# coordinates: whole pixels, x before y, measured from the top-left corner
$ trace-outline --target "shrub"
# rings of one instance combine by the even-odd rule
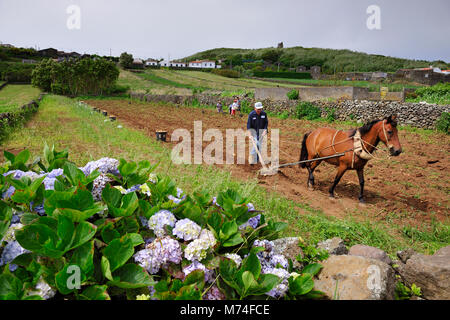
[[[298,72],[300,73],[294,72],[284,72],[264,71],[256,71],[255,69],[254,74],[255,77],[266,78],[276,78],[297,79],[312,79],[311,74],[307,72]]]
[[[296,107],[296,118],[299,119],[313,120],[317,119],[321,117],[321,109],[313,104],[309,102],[300,102]]]
[[[299,94],[298,90],[294,89],[293,89],[287,93],[287,98],[288,96],[289,100],[298,100],[299,96]]]
[[[281,113],[279,117],[280,117],[280,119],[284,120],[289,118],[289,112],[287,111],[285,111]]]
[[[246,199],[233,190],[226,190],[213,197],[205,191],[198,191],[191,195],[186,194],[168,177],[151,173],[157,167],[144,160],[138,163],[106,158],[91,162],[79,169],[69,161],[67,152],[57,152],[46,147],[43,159],[53,164],[47,167],[44,162],[35,170],[36,162],[27,164],[30,154],[26,149],[16,156],[4,153],[9,162],[0,169],[0,183],[3,199],[0,203],[0,233],[3,267],[0,274],[0,299],[13,300],[36,299],[92,300],[131,299],[147,300],[254,299],[291,299],[322,297],[322,293],[315,291],[313,278],[323,267],[315,261],[326,257],[320,253],[303,248],[309,261],[303,269],[294,269],[293,264],[282,255],[274,255],[272,242],[287,225],[269,220]],[[73,271],[79,274],[77,285],[73,285]]]
[[[436,125],[436,129],[447,134],[450,134],[450,113],[448,112],[443,112],[438,120],[437,119]]]
[[[114,62],[106,60],[102,58],[97,59],[85,58],[84,59],[64,61],[59,63],[47,58],[37,65],[32,74],[32,84],[40,88],[45,91],[50,91],[57,94],[77,96],[75,95],[101,95],[105,93],[111,92],[114,88],[119,75],[119,71]]]
[[[211,72],[218,75],[231,78],[239,78],[239,74],[238,72],[234,70],[222,69],[212,69]]]
[[[133,57],[132,55],[127,53],[128,52],[125,52],[121,54],[119,59],[119,63],[122,67],[123,68],[131,68],[133,61]]]
[[[326,121],[330,123],[334,122],[336,119],[336,109],[334,108],[326,108],[327,118],[326,116]]]
[[[7,81],[11,83],[31,83],[32,72],[36,65],[30,64],[14,63],[4,62],[0,62],[0,80]]]

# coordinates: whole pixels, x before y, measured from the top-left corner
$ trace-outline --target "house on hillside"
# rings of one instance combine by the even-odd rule
[[[144,67],[144,62],[140,59],[134,59],[132,63],[131,68],[136,69],[143,69]]]
[[[147,59],[145,62],[145,66],[158,66],[158,60],[152,59]]]
[[[57,50],[53,48],[46,48],[48,49],[43,49],[38,51],[38,54],[43,57],[56,58],[58,57],[58,50]]]
[[[22,63],[25,64],[32,64],[36,63],[36,60],[30,59],[22,59]]]
[[[428,68],[406,69],[401,69],[397,71],[394,75],[394,80],[404,80],[411,81],[423,84],[434,85],[440,82],[450,82],[450,75],[443,72],[438,68],[434,68],[431,66]]]
[[[171,67],[177,67],[184,68],[186,67],[186,63],[183,62],[171,61]]]
[[[216,68],[216,66],[215,61],[211,60],[195,60],[197,61],[193,61],[189,62],[189,67],[192,68]]]

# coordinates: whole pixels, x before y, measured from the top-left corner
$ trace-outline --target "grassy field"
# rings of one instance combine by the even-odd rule
[[[187,71],[160,69],[148,69],[141,73],[133,73],[122,69],[119,77],[118,84],[124,86],[129,86],[133,91],[146,93],[159,94],[167,94],[190,95],[195,90],[203,92],[216,93],[229,93],[232,95],[242,91],[252,91],[256,88],[275,87],[292,87],[291,84],[280,83],[241,78],[236,79],[224,77],[207,72],[195,71]]]
[[[8,85],[1,90],[0,91],[0,113],[5,112],[10,112],[31,101],[39,96],[40,90],[29,85]]]
[[[288,82],[308,85],[327,86],[349,86],[369,88],[369,91],[379,91],[381,87],[388,87],[390,92],[396,92],[401,91],[405,88],[413,88],[415,89],[423,87],[418,85],[397,83],[374,83],[367,81],[357,81],[335,80],[324,80],[302,79],[289,79]],[[271,80],[282,81],[282,80],[286,81],[288,79],[276,78],[271,78]]]
[[[76,100],[51,95],[45,97],[36,116],[19,132],[14,132],[2,146],[2,150],[6,150],[18,152],[26,147],[36,156],[41,154],[45,142],[56,145],[57,150],[69,149],[70,159],[80,165],[104,157],[124,158],[128,160],[138,160],[147,159],[153,162],[162,162],[156,172],[170,175],[181,188],[188,192],[201,189],[210,191],[211,196],[232,187],[255,204],[257,208],[265,211],[268,217],[280,221],[287,222],[289,226],[282,236],[301,236],[311,244],[331,237],[338,236],[346,240],[347,245],[361,243],[378,247],[386,251],[393,257],[396,251],[410,247],[420,252],[431,253],[449,242],[445,238],[449,230],[439,224],[431,231],[410,230],[413,236],[406,236],[401,227],[387,223],[367,221],[359,222],[351,217],[344,219],[338,219],[324,215],[321,211],[314,210],[304,204],[286,199],[280,194],[268,192],[257,184],[256,180],[237,180],[232,178],[230,173],[212,166],[181,165],[175,167],[170,160],[170,149],[140,131],[129,128],[122,123],[105,121],[103,116],[77,104]],[[120,123],[123,128],[117,128]]]

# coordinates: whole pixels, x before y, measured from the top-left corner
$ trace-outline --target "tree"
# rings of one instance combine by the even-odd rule
[[[132,55],[127,53],[128,52],[125,52],[121,54],[119,60],[120,65],[124,68],[130,68],[132,65],[133,61],[133,57]]]
[[[265,61],[267,61],[271,63],[275,63],[279,61],[280,57],[282,54],[282,50],[272,49],[267,49],[269,50],[265,50],[261,55],[261,58]]]

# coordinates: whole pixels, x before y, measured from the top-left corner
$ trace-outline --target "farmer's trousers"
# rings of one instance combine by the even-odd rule
[[[258,163],[259,159],[259,157],[255,148],[252,142],[250,140],[251,146],[252,144],[252,149],[250,153],[250,158],[249,160],[250,164],[254,164]],[[254,140],[259,151],[261,152],[261,146],[264,138],[262,135],[258,138],[255,131],[255,133],[252,134]]]

